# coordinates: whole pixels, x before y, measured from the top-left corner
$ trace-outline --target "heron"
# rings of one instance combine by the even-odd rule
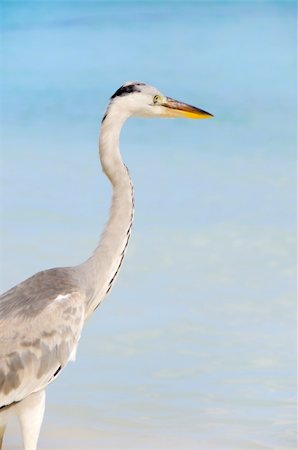
[[[61,372],[70,360],[74,360],[77,347],[85,321],[91,316],[111,289],[122,265],[130,239],[134,214],[134,192],[129,172],[122,159],[119,147],[120,132],[124,123],[130,116],[153,117],[181,117],[195,119],[211,118],[213,115],[201,109],[163,95],[158,89],[142,82],[126,82],[111,97],[101,122],[99,144],[99,155],[102,169],[112,185],[112,198],[109,218],[95,250],[89,258],[77,266],[54,268],[38,272],[1,295],[0,300],[0,450],[7,423],[13,414],[18,417],[22,435],[24,450],[36,450],[45,408],[45,389]]]

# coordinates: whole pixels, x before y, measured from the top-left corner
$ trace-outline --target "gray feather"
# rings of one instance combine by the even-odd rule
[[[21,400],[31,393],[44,388],[53,378],[58,369],[65,366],[78,342],[84,320],[84,312],[85,296],[76,269],[70,268],[61,268],[40,272],[3,294],[0,298],[0,328],[1,332],[0,351],[0,407]]]

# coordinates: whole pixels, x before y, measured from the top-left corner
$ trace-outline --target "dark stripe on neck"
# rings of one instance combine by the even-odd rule
[[[125,244],[122,251],[120,255],[120,260],[117,268],[115,272],[111,278],[108,284],[108,287],[105,294],[106,296],[111,289],[114,281],[121,267],[130,238],[133,221],[134,215],[134,190],[132,184],[130,180],[131,194],[131,216],[129,225],[126,234],[126,239]],[[97,309],[102,302],[102,298],[99,303],[94,307],[93,312]],[[129,173],[128,168],[124,165],[128,173],[129,176]]]
[[[120,256],[120,261],[116,271],[113,276],[109,282],[108,287],[106,294],[109,292],[118,273],[121,267],[125,254],[130,238],[132,225],[134,216],[134,195],[133,186],[131,183],[131,197],[132,203],[131,220],[128,228],[127,235],[127,239],[126,241],[123,249]],[[127,167],[125,166],[127,170],[128,171]]]
[[[53,378],[60,372],[62,368],[61,366],[61,364],[55,372],[53,376]]]

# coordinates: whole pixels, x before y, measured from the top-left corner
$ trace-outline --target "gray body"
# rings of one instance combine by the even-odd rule
[[[0,407],[6,406],[23,399],[29,391],[35,392],[45,387],[60,371],[66,364],[80,336],[83,323],[84,313],[82,300],[85,296],[84,282],[80,278],[78,268],[60,268],[39,272],[7,292],[0,297],[0,327],[1,331],[0,360]],[[9,318],[10,327],[6,326]]]

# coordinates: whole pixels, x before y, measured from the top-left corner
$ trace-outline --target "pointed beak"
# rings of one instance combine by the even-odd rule
[[[202,119],[209,118],[213,117],[213,115],[203,110],[188,104],[180,102],[169,97],[165,97],[165,100],[161,104],[165,109],[165,117],[181,117],[193,119]]]

